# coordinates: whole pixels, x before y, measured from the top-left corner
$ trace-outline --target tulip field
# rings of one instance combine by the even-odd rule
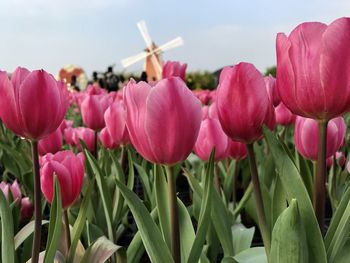
[[[204,89],[190,90],[185,81],[187,64],[169,61],[163,65],[162,79],[150,82],[128,80],[120,90],[109,92],[94,83],[79,91],[68,89],[66,82],[57,80],[45,70],[29,70],[20,66],[13,72],[0,71],[0,217],[1,221],[0,263],[44,262],[75,263],[127,262],[180,263],[211,262],[234,263],[350,263],[350,162],[348,133],[350,105],[350,18],[339,18],[328,25],[316,22],[306,22],[296,26],[290,34],[278,33],[276,37],[276,76],[265,76],[251,63],[243,62],[221,69],[217,88],[211,91]]]

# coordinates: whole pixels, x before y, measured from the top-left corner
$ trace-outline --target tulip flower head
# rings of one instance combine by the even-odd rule
[[[295,129],[294,136],[295,146],[299,153],[308,159],[313,160],[317,160],[318,150],[318,125],[316,120],[297,116],[295,124]],[[345,136],[346,130],[345,120],[341,117],[336,118],[332,119],[328,122],[327,131],[327,145],[326,158],[330,157],[335,154],[337,150],[341,147]]]
[[[274,108],[268,96],[264,79],[262,75],[252,64],[246,63],[241,63],[233,67],[228,67],[223,69],[220,76],[220,81],[217,93],[216,106],[220,122],[224,131],[231,139],[248,144],[254,142],[262,137],[262,125],[265,124],[271,129],[275,126],[275,121]]]
[[[68,91],[64,82],[55,80],[54,77],[43,70],[36,70],[31,72],[27,69],[18,67],[12,75],[10,81],[6,72],[0,72],[0,116],[5,125],[11,130],[18,135],[31,140],[38,140],[47,136],[56,130],[61,123],[69,106]]]
[[[65,209],[72,205],[79,196],[82,188],[84,176],[84,157],[82,153],[80,153],[77,155],[70,151],[61,151],[55,154],[48,154],[44,156],[41,160],[42,165],[40,171],[41,189],[46,199],[51,203],[53,198],[54,192],[54,176],[57,176],[58,181],[60,185],[61,194],[62,202],[62,207]]]
[[[131,142],[138,152],[146,159],[152,162],[171,165],[178,163],[186,159],[191,152],[198,136],[201,120],[201,105],[199,101],[187,87],[185,83],[178,77],[160,80],[154,87],[144,82],[135,83],[132,79],[124,90],[124,96],[123,100],[127,110],[126,124],[128,129]]]
[[[349,86],[350,80],[350,55],[348,42],[350,42],[350,18],[340,18],[328,25],[316,22],[303,23],[296,27],[288,37],[283,33],[279,33],[276,40],[277,58],[277,86],[280,97],[283,102],[294,114],[309,118],[328,120],[346,113],[350,110],[350,90]],[[344,71],[344,75],[339,73]]]
[[[187,64],[181,64],[180,62],[174,61],[168,61],[163,65],[162,70],[162,77],[163,79],[173,77],[179,77],[183,80],[185,81],[186,72]]]
[[[43,139],[40,140],[38,144],[38,149],[39,155],[44,155],[48,153],[55,153],[61,150],[62,148],[63,141],[62,134],[60,127],[58,129],[48,136]]]

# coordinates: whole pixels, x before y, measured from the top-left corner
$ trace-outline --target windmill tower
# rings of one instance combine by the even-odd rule
[[[146,71],[147,75],[148,81],[156,81],[161,79],[162,73],[162,60],[161,55],[164,51],[172,49],[179,46],[183,45],[183,40],[180,36],[158,47],[151,39],[147,29],[145,21],[141,21],[136,24],[146,44],[146,49],[140,53],[122,60],[121,63],[124,68],[128,67],[133,64],[141,60],[145,59],[144,67],[144,71]]]

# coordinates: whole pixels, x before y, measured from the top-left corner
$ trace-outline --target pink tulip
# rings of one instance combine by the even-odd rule
[[[117,143],[112,137],[109,132],[107,128],[105,128],[107,127],[103,128],[99,134],[99,138],[103,146],[108,149],[113,149],[118,148],[120,144]]]
[[[196,90],[192,92],[194,93],[194,95],[201,101],[203,105],[208,105],[211,99],[211,92],[208,90]]]
[[[63,142],[62,141],[62,134],[60,128],[58,128],[58,129],[48,136],[43,139],[40,140],[38,144],[38,147],[39,155],[44,155],[47,153],[55,153],[61,150]]]
[[[73,131],[72,139],[75,146],[77,146],[79,150],[82,150],[82,148],[80,144],[80,139],[85,143],[87,148],[90,152],[94,152],[95,148],[95,132],[91,129],[83,127],[77,127],[79,128],[74,128]]]
[[[105,114],[98,96],[96,95],[88,95],[83,101],[81,105],[81,112],[83,121],[86,126],[94,130],[99,130],[105,127],[104,117],[102,116]]]
[[[203,106],[202,107],[202,120],[204,120],[208,118],[209,116],[209,106],[205,105]]]
[[[114,102],[113,104],[109,106],[104,115],[104,119],[106,124],[106,128],[108,129],[109,134],[113,139],[116,145],[127,144],[129,141],[129,136],[128,131],[126,125],[126,110],[124,104],[121,102]]]
[[[84,176],[84,161],[82,152],[77,155],[70,151],[62,151],[55,154],[49,154],[44,156],[42,166],[40,170],[41,180],[41,189],[46,199],[51,203],[53,198],[54,190],[54,175],[57,176],[60,186],[62,202],[62,207],[65,209],[72,205],[79,196],[82,188]]]
[[[107,90],[106,90],[102,88],[98,85],[88,85],[85,91],[86,94],[91,95],[97,95],[106,94],[108,93]]]
[[[216,106],[220,122],[225,132],[231,139],[248,144],[254,142],[262,137],[262,125],[265,124],[271,129],[275,126],[275,120],[274,109],[268,97],[265,84],[264,79],[260,72],[252,64],[246,63],[241,63],[233,67],[227,67],[222,70],[220,77],[220,81],[217,95]]]
[[[166,164],[174,164],[185,160],[191,152],[198,136],[201,120],[201,106],[199,101],[186,86],[186,84],[178,77],[160,80],[154,87],[144,82],[135,83],[132,79],[128,84],[124,91],[124,101],[127,111],[127,119],[126,123],[131,141],[138,152],[146,159],[152,162]]]
[[[9,193],[11,193],[13,200],[20,200],[22,196],[21,190],[19,185],[16,179],[12,184],[8,183],[7,183],[3,181],[0,184],[0,190],[2,191],[6,198],[7,200],[9,197]]]
[[[47,136],[53,132],[58,128],[62,121],[69,105],[68,96],[68,92],[64,83],[60,81],[56,81],[53,76],[43,70],[29,71],[27,69],[18,67],[13,74],[10,82],[6,72],[0,72],[0,116],[5,125],[15,133],[20,136],[33,140],[38,140]]]
[[[276,123],[281,125],[286,126],[293,124],[295,121],[296,115],[295,115],[285,106],[283,102],[281,102],[275,109]]]
[[[179,62],[172,61],[168,61],[163,65],[162,72],[162,77],[163,79],[173,77],[179,77],[183,80],[185,81],[185,79],[187,64],[182,64]]]
[[[73,138],[74,132],[74,128],[70,127],[69,127],[65,129],[63,135],[64,135],[64,139],[66,143],[67,144],[72,146],[76,146],[75,145]]]
[[[59,127],[61,131],[62,135],[63,134],[65,129],[71,127],[71,129],[74,125],[74,122],[72,120],[68,120],[64,119],[60,125]]]
[[[349,160],[346,165],[346,168],[349,173],[350,173],[350,160]]]
[[[275,107],[280,104],[280,99],[278,93],[278,91],[276,87],[276,80],[273,76],[269,75],[269,76],[264,77],[264,80],[266,85],[267,93],[271,102],[272,102],[274,107]]]
[[[335,154],[335,158],[339,166],[342,167],[345,165],[346,159],[346,158],[343,152],[337,151]],[[334,155],[332,156],[331,156],[326,159],[326,163],[327,167],[331,167],[333,164],[333,159]]]
[[[34,209],[34,205],[33,205],[28,197],[25,197],[21,199],[21,206],[20,213],[22,221],[24,221],[28,220],[32,217]]]
[[[299,153],[302,154],[305,158],[313,160],[317,160],[318,148],[318,126],[317,121],[307,118],[297,116],[295,124],[295,129],[294,136],[295,146]],[[327,149],[326,156],[327,158],[335,154],[337,150],[341,147],[345,136],[346,130],[345,120],[341,117],[336,118],[332,119],[328,122],[327,131]]]
[[[288,37],[282,33],[277,34],[277,86],[281,100],[295,114],[309,118],[318,119],[326,119],[328,120],[341,115],[349,111],[350,107],[350,73],[350,54],[348,44],[350,41],[350,18],[341,18],[334,21],[328,26],[324,24],[316,22],[308,23],[303,23],[296,27]]]
[[[248,154],[246,145],[242,143],[235,141],[229,139],[228,147],[227,150],[227,154],[232,158],[236,160],[240,160],[246,158],[247,154]]]
[[[225,158],[227,155],[228,138],[222,129],[219,120],[215,119],[207,118],[201,122],[201,124],[197,140],[194,147],[194,151],[198,157],[205,161],[208,161],[212,150],[215,146],[215,152],[214,161],[218,161]]]

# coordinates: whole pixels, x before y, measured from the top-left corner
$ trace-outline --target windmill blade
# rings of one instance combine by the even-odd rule
[[[176,47],[183,45],[184,43],[183,39],[180,37],[178,37],[160,46],[154,50],[153,49],[152,53],[154,52],[155,53],[160,51],[164,51],[175,48]]]
[[[138,27],[141,34],[148,48],[151,49],[152,47],[152,41],[150,36],[148,32],[146,24],[144,20],[137,22],[137,27]]]
[[[138,54],[124,59],[120,61],[122,62],[121,63],[124,68],[128,67],[133,64],[145,58],[150,54],[146,52],[142,52]]]

